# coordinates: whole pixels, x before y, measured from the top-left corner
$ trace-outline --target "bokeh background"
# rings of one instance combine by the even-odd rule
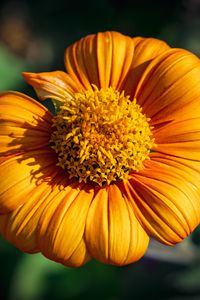
[[[9,90],[17,90],[35,97],[34,91],[24,83],[20,73],[24,71],[38,72],[56,70],[64,70],[63,57],[65,48],[73,42],[88,34],[108,30],[115,30],[131,36],[140,36],[161,38],[167,42],[173,47],[182,47],[200,55],[200,0],[170,0],[166,1],[106,0],[97,1],[93,0],[73,0],[69,1],[59,0],[54,1],[46,0],[24,0],[20,1],[2,0],[0,4],[0,91]],[[22,253],[9,244],[0,237],[0,300],[45,300],[54,299],[63,300],[67,299],[78,300],[86,299],[90,300],[121,300],[127,299],[144,300],[148,299],[159,300],[200,300],[200,230],[198,227],[193,234],[182,243],[173,248],[164,246],[152,241],[145,257],[135,264],[124,267],[107,266],[94,261],[79,269],[70,269],[50,261],[39,254],[33,255],[27,255]]]

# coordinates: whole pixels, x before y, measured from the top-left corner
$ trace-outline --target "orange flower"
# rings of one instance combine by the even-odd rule
[[[107,32],[87,36],[66,49],[65,57],[66,73],[60,71],[36,74],[24,73],[25,80],[34,87],[41,100],[49,98],[53,99],[57,112],[54,116],[43,106],[26,95],[14,92],[0,94],[0,147],[1,157],[0,172],[2,176],[0,183],[0,230],[3,236],[21,250],[28,253],[41,252],[48,258],[68,266],[80,266],[92,258],[109,264],[124,265],[136,261],[144,255],[150,236],[167,245],[176,244],[190,234],[199,223],[200,217],[200,68],[199,59],[191,53],[182,49],[172,49],[160,40],[148,38],[131,38],[115,32]]]

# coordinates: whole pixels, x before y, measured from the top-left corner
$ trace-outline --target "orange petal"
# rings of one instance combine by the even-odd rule
[[[148,237],[137,220],[134,214],[130,204],[123,196],[119,188],[115,185],[108,186],[110,187],[100,189],[93,201],[89,210],[86,226],[86,244],[92,256],[98,260],[103,261],[101,262],[117,265],[125,265],[137,260],[144,254],[148,244]]]
[[[60,168],[56,167],[56,159],[52,149],[44,149],[42,150],[34,151],[23,154],[13,157],[8,157],[8,159],[4,161],[0,164],[0,172],[1,176],[0,187],[0,214],[7,213],[15,209],[27,201],[30,193],[40,182],[47,181],[51,182],[51,176],[55,171],[59,172]]]
[[[198,114],[199,116],[200,109],[197,103],[200,96],[200,64],[199,60],[196,56],[185,50],[179,49],[173,49],[167,51],[163,54],[153,60],[146,69],[139,83],[138,84],[135,96],[138,102],[143,108],[143,112],[152,119],[151,122],[152,125],[161,124],[174,120],[181,119],[187,116],[188,108],[191,113],[192,111],[191,103],[193,106],[193,111],[194,117]]]
[[[49,143],[50,136],[52,123],[52,115],[47,109],[31,98],[23,94],[14,92],[9,92],[0,94],[0,153],[4,155],[8,155],[25,151],[28,151],[40,148],[46,147]]]
[[[154,136],[156,145],[156,151],[171,155],[194,160],[200,161],[200,117],[197,118],[193,118],[184,120],[176,121],[166,124],[166,125],[154,130]],[[200,112],[199,115],[200,116]]]
[[[91,258],[86,247],[86,245],[84,239],[81,239],[80,243],[79,244],[73,253],[69,258],[67,261],[66,265],[70,267],[79,267],[83,265],[89,261],[91,260]]]
[[[132,178],[128,183],[124,183],[126,195],[131,202],[133,206],[137,216],[149,234],[164,243],[170,245],[177,243],[189,235],[200,222],[200,205],[199,198],[200,194],[199,185],[199,168],[192,167],[192,163],[186,160],[175,158],[174,162],[172,157],[155,153],[151,155],[151,161],[145,162],[145,168],[137,174],[132,174]]]
[[[54,193],[54,187],[46,182],[42,182],[37,186],[29,193],[28,198],[25,203],[18,208],[12,212],[8,214],[0,216],[0,231],[4,238],[9,241],[22,251],[31,253],[39,251],[37,247],[36,238],[35,232],[38,224],[39,219],[43,211],[44,207],[46,203],[45,199],[47,198],[50,193]],[[51,176],[51,185],[54,181],[55,174]]]
[[[73,44],[73,45],[66,49],[65,59],[65,63],[67,71],[74,81],[81,84],[86,89],[91,89],[91,84],[95,84],[99,88],[106,88],[110,86],[117,88],[124,79],[129,69],[134,53],[134,47],[132,39],[117,32],[106,32],[95,35],[90,35]]]
[[[67,74],[65,72],[59,71],[53,71],[55,72],[31,73],[25,72],[24,71],[23,76],[26,82],[32,86],[33,86],[36,91],[38,96],[41,100],[50,99],[54,99],[59,101],[63,101],[67,98],[71,98],[71,95],[75,92],[79,91],[82,88],[81,85],[76,82],[74,82],[72,78]]]
[[[44,255],[49,258],[68,266],[79,266],[83,264],[87,261],[89,256],[87,252],[83,238],[84,231],[87,213],[92,200],[94,191],[81,184],[76,183],[68,186],[59,193],[49,203],[44,210],[39,222],[38,239],[39,248]]]
[[[166,51],[171,48],[166,44],[166,43],[158,39],[150,38],[143,38],[138,37],[131,39],[133,40],[134,48],[134,56],[125,81],[122,84],[120,88],[121,90],[125,90],[126,95],[130,95],[131,98],[133,98],[137,85],[149,63],[155,58]]]

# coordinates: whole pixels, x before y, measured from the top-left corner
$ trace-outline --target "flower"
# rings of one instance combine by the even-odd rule
[[[191,233],[200,222],[200,64],[198,58],[187,50],[170,48],[166,43],[153,38],[129,37],[116,32],[107,32],[87,36],[66,49],[65,57],[66,72],[24,73],[25,80],[34,87],[41,100],[52,99],[56,108],[56,114],[52,115],[45,107],[26,95],[15,92],[1,93],[0,98],[0,148],[1,156],[0,172],[2,176],[0,184],[0,231],[3,236],[21,250],[29,253],[40,252],[50,259],[75,268],[82,265],[92,258],[108,264],[125,265],[136,261],[143,256],[147,248],[150,236],[167,245],[175,245]]]

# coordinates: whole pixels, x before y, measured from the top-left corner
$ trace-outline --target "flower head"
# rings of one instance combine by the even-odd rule
[[[34,87],[41,100],[52,99],[56,108],[56,114],[52,115],[45,107],[26,95],[14,92],[0,94],[0,170],[2,177],[0,184],[0,232],[4,237],[23,251],[30,253],[41,252],[47,257],[68,266],[80,266],[92,258],[115,265],[124,265],[136,261],[144,255],[150,236],[167,245],[176,244],[189,235],[200,222],[200,67],[199,58],[184,49],[173,49],[160,40],[148,38],[131,38],[116,32],[106,32],[88,36],[68,47],[65,54],[66,72],[24,73],[25,80]]]

